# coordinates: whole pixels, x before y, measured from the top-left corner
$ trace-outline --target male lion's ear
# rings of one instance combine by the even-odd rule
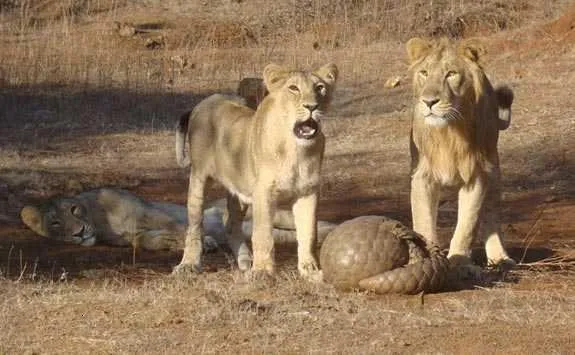
[[[291,71],[287,68],[276,64],[268,64],[264,69],[263,73],[263,77],[265,85],[268,91],[272,92],[282,87],[283,86]]]
[[[333,85],[336,81],[338,76],[338,69],[336,65],[332,63],[329,63],[316,70],[314,73],[329,85]]]
[[[25,225],[38,234],[46,237],[47,233],[43,225],[42,220],[42,212],[37,207],[33,206],[25,206],[20,213],[21,218]]]
[[[479,62],[481,58],[486,54],[486,50],[482,42],[478,39],[473,39],[469,39],[462,41],[459,45],[458,49],[460,54],[466,57],[475,62]]]
[[[417,37],[409,39],[406,45],[407,52],[410,63],[414,63],[422,58],[427,55],[431,47],[431,43],[428,41]]]

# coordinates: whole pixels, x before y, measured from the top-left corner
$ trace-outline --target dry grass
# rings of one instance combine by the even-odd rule
[[[574,324],[573,278],[566,278],[561,288],[539,287],[535,290],[516,290],[506,287],[426,296],[423,305],[420,297],[376,296],[363,293],[337,293],[330,286],[305,283],[299,280],[292,269],[281,273],[274,284],[261,285],[246,281],[240,273],[227,271],[212,273],[186,281],[150,274],[138,282],[128,281],[130,273],[144,274],[146,269],[128,269],[116,272],[64,283],[42,282],[14,284],[11,280],[2,282],[0,341],[4,352],[131,352],[144,350],[149,353],[193,351],[206,353],[225,352],[319,352],[323,353],[419,351],[430,352],[463,349],[474,352],[483,348],[474,339],[477,335],[465,329],[493,329],[493,332],[480,332],[487,339],[498,339],[495,330],[522,340],[538,329],[545,329],[566,341]],[[553,343],[544,349],[536,343],[517,343],[515,352],[534,350],[563,352],[569,344]],[[24,336],[15,333],[18,329],[35,329]],[[453,329],[449,338],[439,334],[448,329]],[[536,277],[534,273],[525,276]]]
[[[239,352],[396,353],[400,352],[499,353],[565,353],[573,348],[572,332],[574,317],[573,247],[575,192],[572,181],[575,125],[573,50],[568,18],[545,25],[559,16],[570,2],[490,1],[399,1],[377,0],[343,1],[167,1],[69,0],[0,0],[0,137],[0,353],[30,353]],[[504,227],[514,256],[523,264],[505,277],[491,273],[477,289],[425,296],[423,306],[420,297],[383,297],[360,293],[338,293],[327,285],[308,284],[296,278],[294,248],[278,251],[281,273],[271,285],[248,282],[220,254],[207,257],[208,272],[186,282],[166,276],[180,255],[171,253],[137,253],[134,265],[132,250],[98,247],[86,249],[45,243],[18,224],[18,211],[24,203],[99,186],[125,187],[147,198],[185,203],[186,172],[177,169],[173,156],[172,130],[178,116],[210,92],[234,90],[240,77],[257,76],[269,61],[308,67],[333,60],[342,73],[331,115],[324,123],[328,139],[320,211],[321,218],[337,221],[362,214],[386,214],[409,223],[408,151],[410,91],[402,42],[413,35],[439,35],[487,37],[491,53],[488,72],[495,82],[510,82],[516,94],[512,127],[501,135],[500,147],[504,180]],[[456,214],[454,196],[447,194],[440,208],[441,234],[449,237]],[[384,88],[386,79],[400,76],[399,88]]]

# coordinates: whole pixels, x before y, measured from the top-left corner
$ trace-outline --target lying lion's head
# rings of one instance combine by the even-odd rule
[[[71,198],[57,198],[38,206],[25,206],[21,212],[21,219],[29,228],[40,235],[52,239],[87,246],[93,246],[96,242],[96,236],[94,227],[86,208],[79,200]]]
[[[418,38],[413,38],[407,42],[407,50],[413,76],[413,87],[416,100],[415,109],[415,117],[422,118],[428,126],[444,127],[451,123],[461,122],[470,116],[470,107],[477,103],[483,90],[486,79],[479,61],[485,50],[476,40],[466,40],[458,43],[445,39],[429,41]]]
[[[282,112],[282,119],[288,120],[293,133],[299,143],[306,143],[314,140],[321,132],[319,122],[322,115],[327,109],[331,100],[338,73],[337,67],[333,64],[328,64],[312,72],[297,71],[270,63],[264,70],[264,81],[272,100],[280,104]]]

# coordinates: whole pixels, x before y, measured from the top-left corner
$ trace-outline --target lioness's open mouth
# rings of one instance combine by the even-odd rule
[[[306,120],[298,122],[294,125],[293,132],[296,137],[302,139],[312,139],[316,137],[319,132],[319,125],[314,119],[310,118]]]

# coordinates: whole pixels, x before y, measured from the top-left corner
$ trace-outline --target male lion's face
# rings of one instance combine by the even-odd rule
[[[285,114],[284,118],[289,120],[291,131],[299,144],[308,144],[314,141],[321,133],[320,119],[329,106],[337,75],[337,67],[333,64],[328,64],[313,72],[293,71],[270,63],[264,71],[264,79],[268,89],[275,99],[281,101]]]
[[[52,239],[77,244],[84,246],[93,246],[96,242],[96,237],[95,230],[84,205],[75,199],[69,198],[58,198],[39,206],[25,206],[21,212],[21,217],[23,221],[30,229],[43,236]]]
[[[445,39],[431,42],[417,38],[408,41],[407,47],[412,66],[414,93],[417,101],[415,107],[416,117],[423,118],[427,125],[437,127],[444,127],[451,123],[464,120],[465,114],[464,107],[466,100],[474,100],[473,77],[469,67],[476,65],[482,50],[471,43],[467,42],[456,44]]]

